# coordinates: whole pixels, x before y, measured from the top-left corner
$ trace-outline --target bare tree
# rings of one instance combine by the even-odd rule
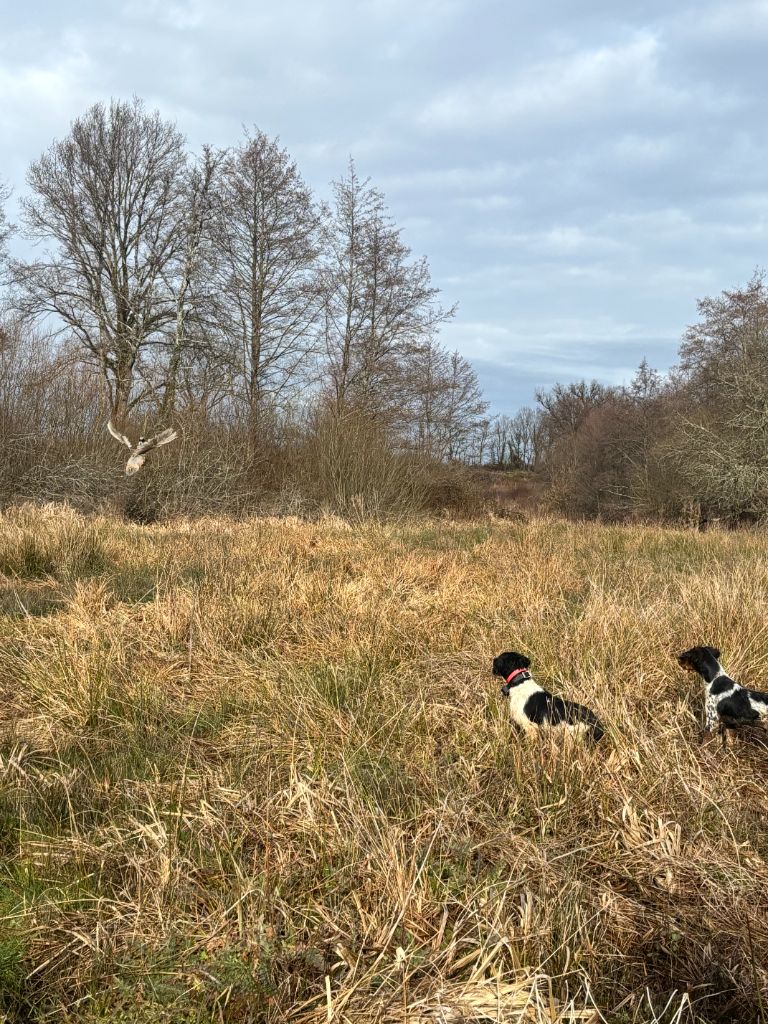
[[[97,103],[73,123],[69,135],[32,164],[27,178],[31,195],[21,202],[28,238],[51,246],[39,260],[14,265],[13,276],[20,289],[22,310],[27,314],[55,316],[62,330],[73,334],[100,368],[114,418],[118,423],[142,396],[134,394],[137,367],[149,346],[159,341],[177,316],[177,302],[167,283],[170,267],[178,262],[183,241],[185,140],[173,124],[162,119],[158,112],[147,113],[141,100],[127,102],[112,101],[108,107]]]
[[[214,252],[218,298],[216,324],[228,350],[238,383],[236,394],[245,400],[253,427],[257,424],[266,407],[278,403],[297,383],[314,340],[312,329],[317,316],[316,263],[319,251],[319,216],[310,192],[293,161],[277,141],[257,130],[223,158],[218,179],[217,208],[214,230]]]
[[[489,423],[490,434],[489,443],[489,457],[491,465],[497,467],[504,467],[507,456],[507,446],[510,418],[504,414],[494,416]]]
[[[768,289],[764,272],[757,271],[744,289],[724,290],[720,296],[704,298],[698,302],[699,321],[686,329],[680,349],[680,372],[684,380],[695,389],[703,401],[719,392],[724,382],[744,373],[754,373],[756,368],[768,365]]]
[[[489,405],[485,400],[476,374],[470,363],[456,351],[449,355],[449,368],[446,381],[443,429],[446,457],[451,460],[460,459],[470,462],[482,462],[484,442],[487,438],[488,420],[486,414]]]
[[[533,470],[536,466],[541,431],[540,422],[541,414],[529,407],[523,407],[512,417],[501,415],[494,418],[491,424],[491,461],[493,465],[504,468]]]
[[[7,256],[7,243],[13,229],[7,218],[5,206],[11,194],[11,188],[0,179],[0,271]]]
[[[589,382],[581,381],[567,385],[557,384],[549,391],[536,391],[536,399],[541,407],[541,421],[544,449],[547,454],[557,447],[562,447],[575,439],[581,426],[592,411],[608,400],[612,391],[594,380]]]
[[[383,203],[383,196],[358,177],[354,162],[350,159],[346,176],[333,182],[334,204],[326,219],[323,262],[320,280],[322,301],[322,331],[329,379],[336,415],[342,414],[351,402],[353,391],[360,375],[360,352],[364,347],[366,328],[366,257],[365,226]]]
[[[351,159],[345,176],[333,183],[334,203],[326,224],[326,242],[321,275],[322,329],[330,387],[337,415],[353,407],[386,422],[402,405],[402,372],[410,355],[422,349],[455,310],[443,310],[437,302],[438,289],[432,287],[427,260],[414,258],[386,210],[382,193],[359,176]]]
[[[453,310],[443,310],[437,302],[438,289],[432,286],[426,258],[412,259],[410,250],[402,241],[400,230],[395,227],[382,205],[377,203],[370,218],[363,225],[366,315],[359,362],[360,374],[355,388],[357,401],[362,409],[386,411],[388,404],[397,409],[401,401],[401,370],[404,358],[411,352],[419,352],[425,340],[432,339],[439,327],[453,315]]]
[[[105,409],[98,379],[92,368],[83,364],[78,351],[68,344],[58,344],[47,334],[30,329],[17,318],[9,317],[0,322],[0,438],[7,456],[19,445],[31,442],[63,447],[81,444],[86,437],[102,433]]]
[[[184,209],[181,227],[181,244],[178,265],[170,264],[166,284],[175,298],[175,318],[166,367],[163,374],[164,383],[160,414],[161,419],[169,418],[175,409],[182,360],[186,354],[191,354],[190,327],[196,327],[199,333],[205,334],[206,320],[214,303],[212,275],[208,272],[211,264],[210,248],[216,185],[215,176],[220,157],[216,156],[211,148],[206,146],[199,161],[188,170],[184,186]]]
[[[681,359],[677,380],[680,392],[673,428],[664,446],[666,460],[673,466],[690,500],[700,508],[703,516],[712,514],[726,521],[763,520],[768,516],[768,287],[763,272],[756,273],[745,288],[724,291],[718,296],[705,298],[698,303],[699,322],[686,330],[680,352]]]
[[[431,457],[442,457],[441,427],[444,409],[444,396],[446,385],[446,353],[444,348],[434,341],[430,340],[411,354],[408,394],[409,399],[406,414],[409,430],[413,438],[413,445],[419,453]]]
[[[515,468],[532,470],[536,468],[540,453],[541,431],[541,413],[529,407],[523,407],[510,419],[508,441],[509,463]]]
[[[433,340],[421,347],[412,359],[408,386],[412,393],[411,406],[408,415],[418,450],[433,458],[448,461],[461,459],[472,462],[480,462],[489,431],[489,421],[486,415],[488,404],[484,399],[474,370],[469,362],[457,352],[449,352]]]

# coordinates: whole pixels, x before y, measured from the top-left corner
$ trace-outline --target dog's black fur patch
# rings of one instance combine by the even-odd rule
[[[733,686],[733,681],[729,678],[724,676],[715,680],[709,687],[709,692],[714,695],[718,695],[731,690]]]
[[[579,722],[597,723],[596,717],[589,709],[579,704],[564,699],[543,690],[532,695],[524,705],[524,712],[533,722],[539,725],[549,723],[556,725],[561,723],[572,724]]]
[[[528,669],[531,663],[530,659],[523,655],[517,652],[504,652],[493,659],[493,674],[504,677],[505,678],[517,669]]]
[[[717,716],[725,725],[736,726],[742,723],[751,723],[757,721],[760,717],[760,713],[751,706],[751,694],[743,689],[739,689],[717,703]]]

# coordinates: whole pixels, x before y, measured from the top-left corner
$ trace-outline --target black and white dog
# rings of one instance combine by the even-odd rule
[[[768,724],[768,694],[744,688],[727,675],[720,663],[720,650],[711,646],[696,646],[678,655],[678,663],[687,671],[697,672],[705,681],[705,694],[703,727],[706,732],[712,732],[717,725],[726,728],[736,728],[749,725]]]
[[[585,734],[595,741],[599,741],[605,733],[595,714],[582,705],[563,699],[548,692],[536,682],[528,670],[531,660],[516,652],[504,652],[493,659],[493,674],[506,680],[500,690],[509,701],[510,715],[513,721],[531,735],[542,729],[564,729],[569,734]]]

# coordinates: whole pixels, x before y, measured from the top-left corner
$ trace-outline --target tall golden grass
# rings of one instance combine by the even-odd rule
[[[0,717],[0,1004],[8,1021],[302,1021],[306,1022],[603,1021],[618,1024],[765,1020],[768,997],[768,753],[757,743],[699,745],[700,690],[696,679],[679,671],[672,654],[697,642],[717,642],[736,678],[758,686],[768,673],[768,541],[758,533],[706,533],[533,521],[362,523],[211,519],[144,528],[54,508],[19,508],[0,517]],[[542,682],[595,708],[609,733],[598,748],[525,742],[512,730],[490,669],[491,656],[508,647],[528,652]]]

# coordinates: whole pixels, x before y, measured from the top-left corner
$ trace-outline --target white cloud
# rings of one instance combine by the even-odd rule
[[[761,209],[751,204],[751,212],[742,216],[736,215],[727,197],[721,211],[719,200],[697,209],[665,208],[631,212],[616,211],[605,216],[600,225],[602,230],[617,237],[633,238],[635,246],[646,248],[653,243],[658,247],[671,244],[688,248],[704,242],[711,244],[731,239],[750,241],[759,241],[768,238],[768,201],[764,202]]]
[[[679,144],[670,137],[643,135],[628,133],[615,140],[610,140],[609,145],[615,157],[622,161],[633,164],[641,164],[645,166],[664,163],[674,156],[679,155]]]
[[[426,104],[417,117],[419,123],[432,129],[473,130],[512,124],[515,120],[531,118],[548,118],[580,111],[582,115],[597,104],[606,103],[612,106],[622,103],[632,107],[650,102],[679,103],[686,94],[664,83],[659,72],[660,45],[656,36],[646,31],[626,43],[575,52],[569,55],[530,66],[507,81],[494,77],[475,78],[462,85],[443,92]]]
[[[543,358],[548,358],[569,347],[577,344],[583,349],[593,349],[624,342],[641,340],[648,335],[647,327],[635,322],[621,321],[607,315],[591,318],[569,317],[543,317],[516,318],[508,327],[492,322],[468,322],[451,324],[446,329],[447,338],[460,342],[469,356],[492,361],[500,365],[515,365],[522,356],[539,366]],[[675,337],[675,331],[669,331],[670,337]]]
[[[394,21],[402,25],[402,19],[407,18],[430,24],[434,26],[436,18],[444,19],[452,16],[461,11],[465,4],[459,0],[419,0],[418,4],[414,5],[413,0],[366,0],[361,6],[366,13],[387,21]]]
[[[494,229],[469,233],[469,240],[476,245],[523,250],[545,256],[570,258],[575,254],[615,253],[628,247],[627,241],[607,234],[598,234],[576,224],[556,224],[539,231],[519,232]]]
[[[725,4],[718,4],[697,13],[697,17],[687,22],[694,34],[705,34],[722,38],[724,34],[740,38],[750,36],[768,34],[768,0],[732,0]]]
[[[132,19],[152,21],[174,29],[190,30],[200,27],[205,19],[206,7],[205,0],[175,0],[171,2],[167,0],[133,0],[123,7],[123,14]]]
[[[70,37],[65,48],[65,53],[51,64],[46,61],[24,63],[15,66],[5,61],[0,66],[0,116],[7,125],[17,122],[19,108],[25,109],[27,116],[34,111],[43,115],[49,120],[63,115],[68,123],[70,113],[80,97],[85,91],[85,79],[93,66],[80,40]]]
[[[464,206],[479,212],[495,212],[522,207],[522,200],[518,197],[505,194],[492,193],[487,195],[476,195],[465,197],[459,197],[456,201],[457,205]]]
[[[446,332],[446,343],[457,348],[474,362],[481,375],[494,389],[503,391],[505,380],[515,403],[533,403],[533,393],[537,387],[550,387],[557,379],[564,381],[595,378],[607,384],[620,384],[630,379],[644,356],[650,352],[657,354],[660,345],[673,357],[679,332],[676,328],[649,333],[641,324],[625,322],[607,317],[549,319],[545,317],[520,321],[509,328],[500,330],[496,324],[480,322],[450,325]]]
[[[65,135],[72,119],[92,102],[103,97],[94,94],[90,86],[93,64],[83,40],[71,33],[65,38],[63,53],[50,61],[45,51],[36,59],[24,59],[14,62],[6,56],[12,48],[12,40],[8,40],[0,67],[0,138],[6,139],[5,146],[0,141],[0,154],[6,175],[14,164],[22,176],[29,160],[56,137]]]
[[[524,165],[512,165],[502,161],[474,165],[433,167],[426,169],[409,169],[407,173],[386,174],[379,179],[384,191],[422,191],[427,192],[439,189],[445,192],[457,192],[512,184],[521,178],[524,173]]]

